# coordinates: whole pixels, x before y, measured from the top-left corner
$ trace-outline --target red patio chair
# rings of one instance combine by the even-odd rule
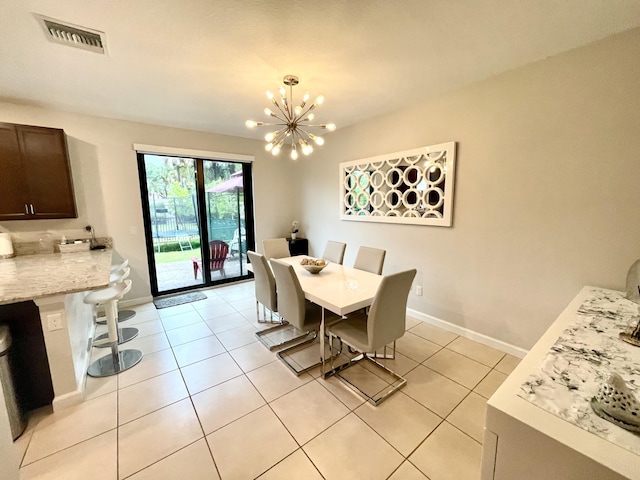
[[[214,240],[209,243],[210,247],[210,268],[212,273],[215,271],[219,271],[223,277],[226,277],[224,268],[224,264],[229,252],[229,246],[226,242],[219,240]],[[197,258],[192,258],[194,273],[194,278],[197,279],[198,271],[201,267],[201,259]]]

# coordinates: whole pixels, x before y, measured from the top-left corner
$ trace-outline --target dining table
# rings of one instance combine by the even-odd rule
[[[312,274],[301,265],[301,260],[306,256],[294,256],[277,259],[293,266],[306,299],[320,306],[322,311],[319,340],[320,340],[320,353],[322,364],[322,374],[326,377],[331,376],[334,372],[325,372],[325,314],[327,310],[339,316],[343,316],[371,305],[383,277],[376,274],[335,263],[330,263],[318,273]]]

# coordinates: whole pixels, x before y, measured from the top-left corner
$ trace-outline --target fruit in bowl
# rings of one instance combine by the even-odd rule
[[[306,257],[301,260],[300,264],[304,269],[313,274],[316,274],[323,270],[327,266],[329,262],[324,259],[317,259]]]

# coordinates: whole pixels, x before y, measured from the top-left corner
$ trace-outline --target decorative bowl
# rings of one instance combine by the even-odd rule
[[[329,263],[329,262],[323,259],[318,259],[306,258],[301,261],[301,266],[311,274],[317,274],[325,268]],[[325,263],[321,265],[314,264],[319,260],[321,260]],[[306,261],[308,263],[302,263]]]

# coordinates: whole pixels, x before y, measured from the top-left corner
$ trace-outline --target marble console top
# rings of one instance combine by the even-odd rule
[[[618,338],[619,332],[626,331],[630,332],[640,319],[640,306],[626,299],[624,293],[600,288],[591,288],[586,299],[574,314],[574,318],[547,353],[539,367],[533,371],[522,385],[518,396],[566,421],[640,456],[640,436],[624,429],[597,416],[589,403],[612,372],[617,372],[634,392],[636,398],[640,398],[640,348],[624,342]]]
[[[0,305],[25,301],[47,296],[64,294],[90,290],[108,285],[112,254],[112,250],[95,250],[97,251],[57,254],[44,254],[17,256],[9,259],[0,259]]]

